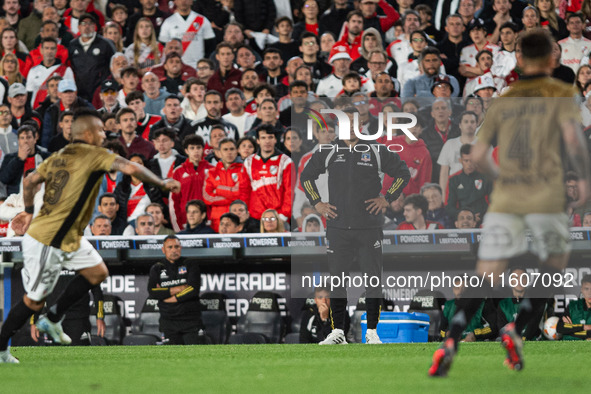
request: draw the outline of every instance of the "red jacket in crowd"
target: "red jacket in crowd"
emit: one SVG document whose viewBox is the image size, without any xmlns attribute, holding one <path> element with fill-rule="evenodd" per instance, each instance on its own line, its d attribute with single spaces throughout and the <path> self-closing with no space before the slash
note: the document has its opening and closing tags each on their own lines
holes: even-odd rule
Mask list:
<svg viewBox="0 0 591 394">
<path fill-rule="evenodd" d="M 30 69 L 42 63 L 43 57 L 40 51 L 41 45 L 38 46 L 38 47 L 30 51 L 25 62 L 24 69 L 21 69 L 21 74 L 26 78 Z M 69 66 L 69 54 L 68 49 L 64 46 L 58 43 L 57 48 L 56 58 L 60 60 L 63 65 Z"/>
<path fill-rule="evenodd" d="M 207 90 L 215 90 L 221 93 L 224 101 L 225 101 L 225 94 L 228 90 L 232 88 L 236 88 L 240 89 L 241 87 L 240 83 L 242 75 L 242 72 L 238 69 L 232 67 L 229 72 L 226 73 L 225 77 L 222 77 L 219 69 L 215 71 L 208 81 L 207 86 Z"/>
<path fill-rule="evenodd" d="M 400 157 L 406 164 L 409 169 L 411 177 L 403 192 L 406 197 L 411 194 L 420 193 L 421 186 L 430 181 L 432 174 L 432 160 L 428 150 L 424 141 L 420 139 L 414 143 L 410 144 L 406 142 L 406 137 L 403 135 L 394 137 L 389 142 L 386 136 L 381 137 L 378 142 L 390 147 L 391 151 L 396 151 Z M 384 175 L 382 194 L 385 195 L 389 187 L 394 179 L 385 174 Z M 402 148 L 402 152 L 397 152 Z"/>
<path fill-rule="evenodd" d="M 197 73 L 194 68 L 184 63 L 182 63 L 181 73 L 181 77 L 183 81 L 185 81 L 192 77 L 197 77 Z M 164 81 L 166 78 L 166 73 L 163 63 L 150 68 L 150 71 L 154 73 L 158 77 L 160 81 Z"/>
<path fill-rule="evenodd" d="M 149 141 L 145 140 L 140 136 L 136 135 L 136 136 L 128 147 L 126 143 L 122 136 L 119 137 L 118 140 L 123 146 L 127 152 L 128 157 L 132 154 L 138 153 L 143 155 L 146 160 L 151 160 L 157 152 L 153 144 Z"/>
<path fill-rule="evenodd" d="M 360 57 L 361 55 L 360 51 L 361 47 L 361 42 L 362 34 L 360 34 L 355 38 L 353 43 L 351 45 L 348 41 L 348 29 L 346 24 L 343 29 L 342 34 L 339 40 L 334 44 L 330 54 L 329 59 L 331 58 L 334 53 L 342 50 L 338 47 L 342 46 L 346 47 L 346 52 L 348 52 L 352 60 L 353 61 Z"/>
<path fill-rule="evenodd" d="M 171 197 L 169 201 L 169 205 L 171 220 L 173 228 L 176 232 L 183 230 L 186 222 L 186 218 L 185 207 L 187 202 L 194 199 L 203 200 L 203 191 L 208 171 L 214 167 L 205 160 L 200 160 L 197 170 L 188 158 L 184 163 L 175 169 L 173 173 L 173 178 L 181 183 L 181 188 L 180 193 L 171 193 Z"/>
<path fill-rule="evenodd" d="M 383 11 L 384 15 L 380 15 L 376 12 L 369 17 L 364 17 L 364 26 L 366 30 L 369 27 L 373 27 L 380 31 L 384 33 L 388 31 L 400 18 L 399 13 L 385 0 L 379 0 L 377 6 Z M 379 30 L 377 24 L 379 24 L 380 29 Z"/>
<path fill-rule="evenodd" d="M 291 160 L 288 156 L 277 151 L 272 156 L 265 161 L 259 154 L 254 154 L 248 157 L 244 163 L 244 175 L 241 180 L 240 189 L 240 193 L 241 199 L 247 203 L 250 214 L 253 218 L 260 220 L 263 212 L 267 209 L 275 209 L 284 221 L 290 220 L 291 216 L 292 192 L 291 194 L 292 168 L 293 164 Z"/>
<path fill-rule="evenodd" d="M 210 208 L 210 212 L 209 216 L 213 230 L 217 233 L 219 229 L 220 217 L 225 213 L 229 212 L 230 204 L 234 201 L 240 198 L 240 192 L 239 187 L 242 174 L 243 163 L 233 163 L 226 169 L 220 160 L 214 168 L 210 170 L 206 179 L 205 188 L 203 195 L 204 201 Z"/>
</svg>

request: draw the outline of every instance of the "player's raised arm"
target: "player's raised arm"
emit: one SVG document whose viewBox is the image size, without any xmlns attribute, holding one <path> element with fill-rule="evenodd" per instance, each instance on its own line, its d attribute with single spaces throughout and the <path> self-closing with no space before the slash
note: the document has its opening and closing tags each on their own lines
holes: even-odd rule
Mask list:
<svg viewBox="0 0 591 394">
<path fill-rule="evenodd" d="M 588 200 L 591 195 L 590 186 L 591 182 L 589 157 L 580 124 L 574 120 L 572 121 L 563 122 L 561 126 L 563 139 L 568 157 L 573 168 L 577 173 L 579 177 L 578 185 L 579 195 L 579 199 L 573 203 L 576 206 L 582 206 Z"/>
<path fill-rule="evenodd" d="M 37 190 L 37 186 L 45 181 L 44 177 L 41 174 L 34 170 L 23 180 L 23 196 L 25 207 L 25 211 L 30 214 L 33 214 L 34 204 L 34 197 Z"/>
<path fill-rule="evenodd" d="M 139 179 L 143 182 L 147 182 L 155 185 L 164 190 L 171 191 L 174 193 L 180 192 L 180 183 L 173 179 L 165 179 L 163 180 L 146 168 L 119 156 L 114 160 L 111 170 L 119 171 L 127 175 L 133 176 Z"/>
<path fill-rule="evenodd" d="M 23 196 L 25 208 L 25 211 L 18 214 L 12 221 L 11 225 L 16 234 L 21 235 L 26 232 L 31 222 L 34 211 L 34 198 L 37 188 L 37 186 L 45 181 L 42 175 L 36 171 L 32 171 L 23 181 Z"/>
</svg>

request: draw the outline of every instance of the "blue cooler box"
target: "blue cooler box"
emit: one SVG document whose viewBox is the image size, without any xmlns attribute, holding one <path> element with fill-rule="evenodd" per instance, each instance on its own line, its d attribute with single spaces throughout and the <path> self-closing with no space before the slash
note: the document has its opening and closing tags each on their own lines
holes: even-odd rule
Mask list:
<svg viewBox="0 0 591 394">
<path fill-rule="evenodd" d="M 383 343 L 405 343 L 428 342 L 429 321 L 430 321 L 429 315 L 422 313 L 390 312 L 381 312 L 380 319 L 377 329 L 377 333 Z M 367 315 L 364 313 L 361 318 L 362 338 L 362 343 L 365 343 L 365 336 L 367 328 Z"/>
</svg>

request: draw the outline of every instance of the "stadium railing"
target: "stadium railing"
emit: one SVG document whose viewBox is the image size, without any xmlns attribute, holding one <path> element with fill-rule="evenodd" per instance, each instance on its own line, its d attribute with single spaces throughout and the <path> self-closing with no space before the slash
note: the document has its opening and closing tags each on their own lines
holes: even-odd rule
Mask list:
<svg viewBox="0 0 591 394">
<path fill-rule="evenodd" d="M 183 249 L 183 256 L 195 259 L 233 261 L 244 259 L 258 259 L 277 258 L 288 260 L 294 255 L 325 255 L 326 245 L 324 233 L 270 233 L 268 234 L 242 234 L 201 236 L 187 235 L 179 235 Z M 465 230 L 397 231 L 384 231 L 383 252 L 386 260 L 411 257 L 422 258 L 473 258 L 481 235 L 480 229 Z M 87 237 L 91 243 L 106 261 L 115 264 L 151 262 L 162 257 L 162 246 L 163 236 L 137 236 L 133 237 L 111 236 Z M 572 251 L 571 263 L 591 256 L 591 228 L 572 228 L 570 232 Z M 0 251 L 4 263 L 22 263 L 21 238 L 1 238 L 0 243 Z"/>
</svg>

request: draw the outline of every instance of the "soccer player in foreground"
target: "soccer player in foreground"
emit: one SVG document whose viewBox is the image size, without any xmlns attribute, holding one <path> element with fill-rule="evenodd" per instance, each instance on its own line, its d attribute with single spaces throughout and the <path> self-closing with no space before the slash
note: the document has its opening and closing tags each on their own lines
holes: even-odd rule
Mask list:
<svg viewBox="0 0 591 394">
<path fill-rule="evenodd" d="M 508 92 L 494 102 L 488 111 L 472 151 L 473 160 L 480 170 L 496 181 L 491 197 L 491 204 L 484 219 L 476 273 L 486 279 L 482 287 L 490 289 L 499 284 L 499 277 L 507 269 L 508 259 L 527 252 L 525 229 L 532 230 L 533 251 L 539 258 L 541 277 L 554 278 L 566 267 L 570 253 L 568 219 L 565 213 L 566 197 L 563 175 L 565 164 L 561 158 L 561 144 L 565 147 L 572 166 L 580 177 L 578 206 L 589 198 L 589 159 L 580 126 L 581 120 L 573 86 L 548 77 L 552 74 L 552 41 L 544 31 L 538 30 L 524 34 L 518 43 L 517 60 L 523 74 Z M 535 286 L 530 285 L 515 321 L 503 327 L 500 333 L 502 344 L 508 353 L 505 363 L 510 369 L 519 370 L 523 369 L 522 332 L 528 322 L 539 321 L 547 298 L 560 288 L 560 282 L 552 280 L 549 287 L 547 281 L 539 280 Z M 484 290 L 469 286 L 457 304 L 457 310 L 452 320 L 449 337 L 434 354 L 432 364 L 428 372 L 432 376 L 446 376 L 457 351 L 459 339 L 466 325 L 477 310 L 482 300 Z M 489 152 L 490 147 L 496 140 L 500 166 L 494 164 Z"/>
<path fill-rule="evenodd" d="M 19 363 L 18 359 L 12 356 L 8 347 L 8 341 L 33 314 L 41 310 L 49 293 L 53 290 L 63 268 L 79 271 L 45 316 L 40 317 L 36 325 L 40 332 L 49 334 L 56 343 L 68 345 L 72 340 L 64 333 L 61 324 L 65 312 L 91 289 L 102 282 L 108 275 L 108 270 L 100 255 L 82 235 L 91 217 L 101 181 L 106 172 L 116 170 L 156 185 L 168 191 L 178 192 L 181 184 L 171 179 L 163 180 L 144 168 L 102 148 L 105 137 L 104 126 L 97 112 L 82 109 L 76 116 L 71 129 L 72 143 L 48 158 L 33 172 L 27 176 L 23 182 L 25 210 L 13 220 L 13 227 L 17 233 L 26 233 L 22 241 L 24 264 L 22 273 L 25 295 L 21 301 L 11 309 L 0 333 L 0 363 Z M 36 186 L 45 181 L 44 204 L 36 218 L 32 221 L 34 193 Z"/>
</svg>

